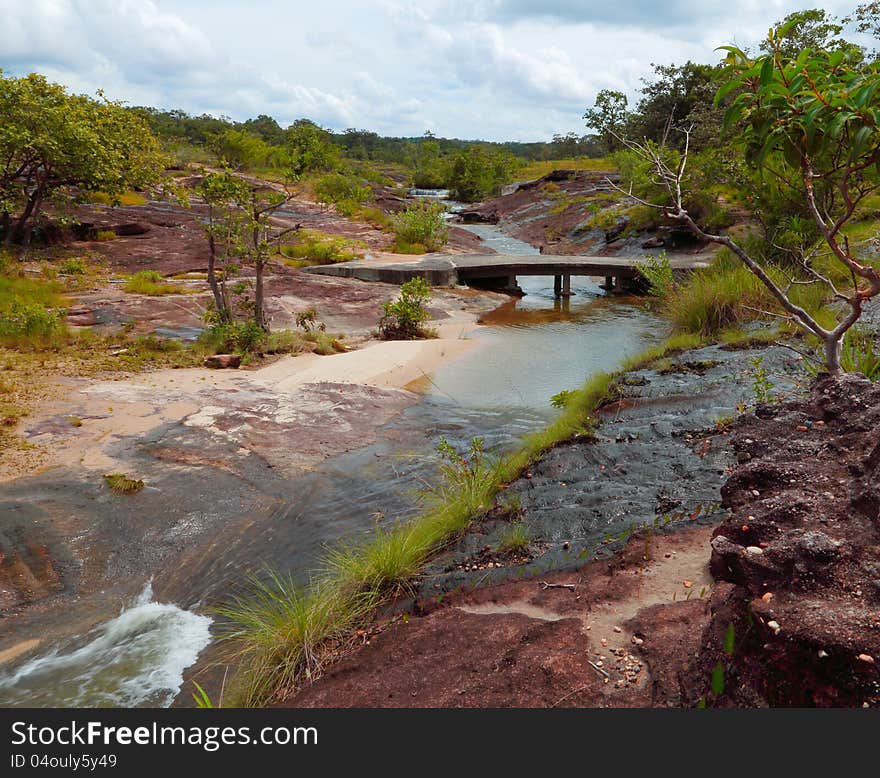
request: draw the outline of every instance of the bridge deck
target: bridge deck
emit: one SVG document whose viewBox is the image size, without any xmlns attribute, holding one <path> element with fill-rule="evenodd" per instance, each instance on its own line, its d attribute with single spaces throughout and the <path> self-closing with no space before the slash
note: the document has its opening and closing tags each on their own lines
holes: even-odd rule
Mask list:
<svg viewBox="0 0 880 778">
<path fill-rule="evenodd" d="M 549 255 L 444 255 L 434 254 L 409 260 L 396 258 L 368 259 L 305 268 L 308 272 L 327 275 L 356 278 L 367 281 L 381 281 L 400 284 L 416 276 L 424 277 L 434 286 L 452 286 L 473 279 L 512 277 L 525 275 L 614 277 L 620 279 L 632 278 L 638 275 L 636 264 L 643 258 Z M 708 265 L 704 257 L 670 257 L 670 263 L 674 269 L 693 270 Z"/>
</svg>

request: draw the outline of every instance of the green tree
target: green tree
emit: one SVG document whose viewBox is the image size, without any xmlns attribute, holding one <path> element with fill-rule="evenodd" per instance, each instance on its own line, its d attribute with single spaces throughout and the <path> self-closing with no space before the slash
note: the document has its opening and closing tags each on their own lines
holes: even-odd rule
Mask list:
<svg viewBox="0 0 880 778">
<path fill-rule="evenodd" d="M 448 176 L 447 182 L 453 197 L 465 202 L 474 202 L 490 196 L 499 194 L 503 185 L 509 181 L 519 164 L 513 155 L 501 149 L 479 145 L 473 145 L 453 157 Z"/>
<path fill-rule="evenodd" d="M 244 254 L 245 224 L 243 209 L 248 203 L 250 192 L 248 184 L 242 179 L 227 172 L 209 174 L 198 184 L 197 193 L 204 201 L 208 208 L 207 220 L 204 227 L 209 246 L 209 253 L 207 278 L 212 292 L 217 319 L 222 324 L 231 324 L 234 318 L 229 294 L 228 279 L 238 268 L 238 263 Z"/>
<path fill-rule="evenodd" d="M 628 99 L 622 92 L 606 89 L 598 92 L 593 109 L 587 109 L 583 116 L 586 121 L 587 127 L 594 129 L 601 137 L 609 154 L 620 148 L 621 144 L 619 138 L 623 135 L 629 115 L 628 108 Z"/>
<path fill-rule="evenodd" d="M 30 243 L 34 224 L 39 223 L 45 206 L 49 200 L 61 205 L 76 200 L 85 191 L 101 191 L 113 197 L 133 188 L 142 188 L 159 182 L 165 162 L 157 141 L 142 118 L 100 95 L 98 100 L 78 95 L 69 95 L 63 87 L 35 74 L 19 78 L 7 77 L 0 71 L 0 193 L 0 223 L 6 245 L 18 240 L 26 245 Z"/>
<path fill-rule="evenodd" d="M 709 233 L 698 226 L 684 204 L 688 146 L 673 165 L 664 154 L 646 144 L 629 144 L 653 165 L 655 178 L 663 182 L 669 198 L 664 206 L 667 216 L 688 226 L 699 238 L 728 247 L 769 290 L 787 316 L 823 344 L 825 369 L 834 376 L 841 371 L 841 347 L 844 337 L 862 315 L 864 307 L 880 294 L 880 270 L 861 257 L 844 233 L 862 201 L 880 189 L 880 110 L 876 98 L 880 84 L 880 63 L 863 64 L 861 52 L 845 46 L 831 51 L 804 49 L 790 57 L 786 42 L 790 28 L 784 25 L 768 35 L 768 52 L 753 58 L 734 46 L 723 47 L 728 53 L 722 83 L 715 98 L 718 102 L 735 93 L 724 120 L 727 125 L 740 124 L 739 138 L 750 166 L 772 178 L 782 165 L 795 172 L 799 195 L 826 249 L 843 271 L 835 276 L 849 278 L 850 289 L 814 267 L 815 250 L 808 244 L 800 257 L 801 277 L 793 277 L 787 287 L 776 282 L 760 257 L 726 235 Z M 824 286 L 838 304 L 836 323 L 828 328 L 789 297 L 790 288 L 805 279 Z"/>
<path fill-rule="evenodd" d="M 332 134 L 308 119 L 298 119 L 285 132 L 285 144 L 290 156 L 290 170 L 295 177 L 300 177 L 306 174 L 316 172 L 330 172 L 339 166 L 339 148 L 333 143 Z"/>
<path fill-rule="evenodd" d="M 636 114 L 631 117 L 629 132 L 636 137 L 662 142 L 671 121 L 693 126 L 691 141 L 695 148 L 718 144 L 718 133 L 723 112 L 712 108 L 715 89 L 713 80 L 718 68 L 689 61 L 682 65 L 654 65 L 654 80 L 645 80 Z M 675 142 L 678 138 L 667 138 L 667 142 Z"/>
<path fill-rule="evenodd" d="M 844 26 L 832 15 L 823 9 L 809 9 L 791 13 L 775 25 L 774 29 L 762 43 L 760 47 L 763 52 L 770 54 L 776 51 L 788 58 L 794 58 L 804 49 L 832 51 L 841 48 L 858 48 L 840 37 Z"/>
</svg>

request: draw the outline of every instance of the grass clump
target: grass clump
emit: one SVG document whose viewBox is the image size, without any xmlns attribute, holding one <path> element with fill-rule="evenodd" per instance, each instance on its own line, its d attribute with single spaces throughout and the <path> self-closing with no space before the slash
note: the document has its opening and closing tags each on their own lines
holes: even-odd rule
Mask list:
<svg viewBox="0 0 880 778">
<path fill-rule="evenodd" d="M 89 198 L 92 203 L 113 206 L 139 206 L 144 205 L 148 202 L 145 196 L 133 191 L 125 192 L 118 195 L 109 195 L 103 192 L 96 191 L 90 193 Z"/>
<path fill-rule="evenodd" d="M 95 240 L 99 242 L 105 242 L 115 240 L 117 236 L 113 230 L 98 230 L 95 236 Z"/>
<path fill-rule="evenodd" d="M 430 316 L 424 306 L 431 298 L 430 286 L 426 280 L 419 277 L 415 277 L 401 285 L 400 295 L 396 300 L 383 302 L 383 314 L 378 324 L 380 338 L 387 340 L 409 340 L 433 337 L 434 333 L 424 326 Z"/>
<path fill-rule="evenodd" d="M 301 588 L 288 576 L 268 570 L 264 576 L 251 578 L 244 591 L 219 610 L 221 636 L 237 646 L 235 657 L 243 669 L 232 684 L 233 703 L 246 707 L 255 707 L 283 698 L 303 684 L 320 676 L 324 667 L 346 648 L 352 639 L 354 629 L 365 621 L 376 605 L 376 599 L 370 592 L 346 593 L 333 586 Z"/>
<path fill-rule="evenodd" d="M 64 300 L 60 285 L 51 280 L 22 278 L 10 275 L 0 275 L 0 345 L 17 349 L 41 349 L 60 345 L 67 340 L 67 329 L 64 323 Z"/>
<path fill-rule="evenodd" d="M 186 288 L 177 284 L 168 283 L 161 274 L 153 270 L 143 270 L 128 277 L 123 286 L 125 292 L 154 296 L 160 296 L 189 293 Z"/>
<path fill-rule="evenodd" d="M 413 250 L 418 246 L 424 247 L 424 251 L 437 251 L 448 242 L 448 228 L 443 205 L 423 200 L 411 204 L 404 210 L 394 216 L 392 220 L 392 226 L 395 236 L 394 250 L 400 253 L 425 253 Z"/>
<path fill-rule="evenodd" d="M 506 530 L 500 539 L 497 548 L 498 552 L 504 554 L 522 554 L 528 551 L 531 544 L 531 535 L 525 522 L 520 521 L 510 525 Z"/>
<path fill-rule="evenodd" d="M 315 230 L 301 230 L 297 235 L 296 242 L 289 244 L 285 244 L 280 247 L 280 253 L 289 260 L 288 264 L 293 266 L 314 265 L 325 265 L 349 261 L 363 257 L 365 246 L 361 242 L 325 233 Z"/>
<path fill-rule="evenodd" d="M 131 495 L 140 492 L 144 487 L 144 481 L 140 479 L 135 479 L 120 473 L 104 474 L 104 480 L 108 487 L 114 492 L 120 494 Z"/>
</svg>

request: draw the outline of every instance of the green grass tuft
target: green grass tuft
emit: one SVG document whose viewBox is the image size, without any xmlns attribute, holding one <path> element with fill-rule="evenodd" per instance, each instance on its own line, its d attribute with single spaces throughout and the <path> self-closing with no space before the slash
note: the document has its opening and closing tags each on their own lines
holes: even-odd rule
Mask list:
<svg viewBox="0 0 880 778">
<path fill-rule="evenodd" d="M 163 275 L 154 270 L 145 270 L 136 273 L 128 278 L 123 286 L 125 292 L 154 296 L 159 296 L 181 294 L 187 294 L 190 290 L 180 285 L 166 282 Z"/>
<path fill-rule="evenodd" d="M 139 479 L 135 479 L 120 473 L 104 474 L 104 481 L 111 490 L 119 494 L 131 495 L 140 492 L 144 487 L 144 481 Z"/>
</svg>

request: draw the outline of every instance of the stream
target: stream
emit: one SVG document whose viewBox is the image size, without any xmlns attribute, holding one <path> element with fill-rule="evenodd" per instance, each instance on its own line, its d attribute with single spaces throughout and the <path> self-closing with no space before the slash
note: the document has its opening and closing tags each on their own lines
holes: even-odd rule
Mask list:
<svg viewBox="0 0 880 778">
<path fill-rule="evenodd" d="M 509 301 L 482 319 L 485 326 L 473 335 L 480 344 L 419 382 L 422 399 L 384 427 L 375 443 L 324 461 L 310 473 L 286 481 L 278 477 L 261 485 L 262 510 L 269 520 L 243 520 L 243 500 L 224 497 L 218 479 L 216 504 L 204 510 L 229 511 L 229 526 L 222 538 L 196 560 L 159 566 L 152 579 L 127 581 L 116 594 L 126 597 L 117 615 L 84 634 L 65 637 L 42 655 L 0 670 L 0 705 L 75 707 L 100 706 L 168 706 L 182 689 L 184 673 L 211 644 L 210 625 L 204 606 L 223 601 L 248 572 L 268 566 L 287 571 L 304 584 L 329 544 L 356 537 L 376 524 L 411 517 L 420 507 L 415 491 L 435 474 L 436 460 L 431 456 L 441 435 L 461 449 L 476 435 L 484 438 L 488 449 L 505 450 L 525 434 L 548 423 L 557 412 L 550 404 L 552 394 L 578 387 L 595 372 L 614 370 L 624 359 L 663 339 L 665 325 L 632 300 L 608 297 L 592 279 L 573 278 L 571 299 L 554 300 L 552 276 L 520 278 L 525 297 Z M 507 254 L 537 254 L 531 246 L 502 234 L 496 227 L 468 226 L 485 241 L 485 245 Z M 171 473 L 182 501 L 199 496 L 182 480 L 192 475 Z M 191 428 L 161 431 L 164 436 L 193 434 Z M 212 482 L 198 486 L 211 503 Z"/>
</svg>

